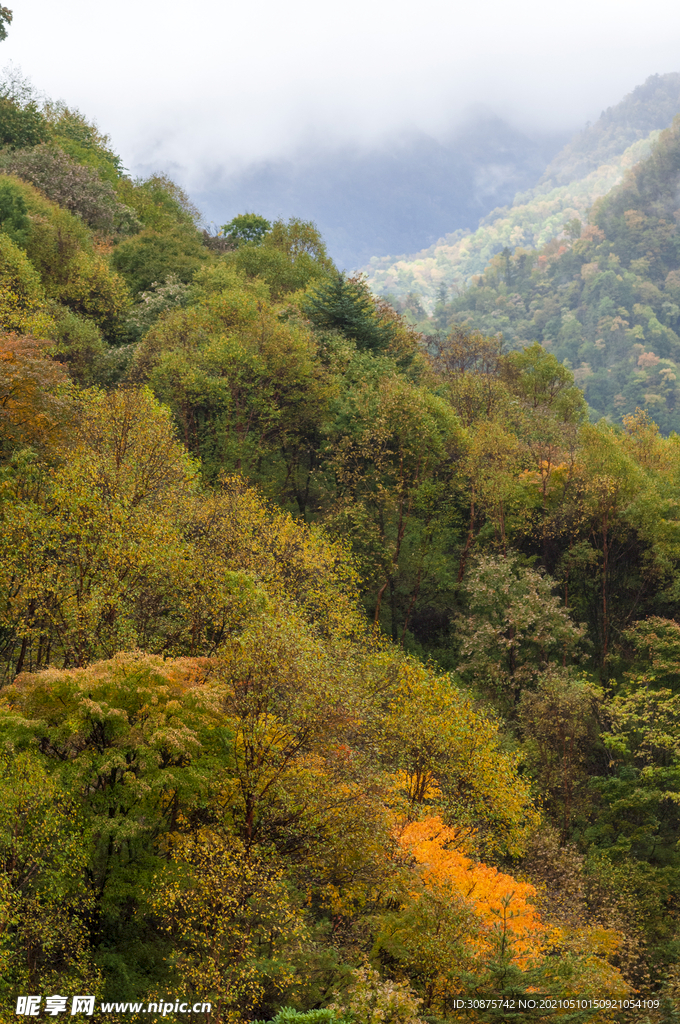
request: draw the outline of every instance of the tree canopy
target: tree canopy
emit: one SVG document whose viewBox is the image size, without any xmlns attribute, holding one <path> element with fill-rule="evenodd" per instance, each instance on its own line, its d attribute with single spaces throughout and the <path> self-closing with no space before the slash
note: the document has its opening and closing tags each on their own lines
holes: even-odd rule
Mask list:
<svg viewBox="0 0 680 1024">
<path fill-rule="evenodd" d="M 338 272 L 314 223 L 239 215 L 211 238 L 185 192 L 164 176 L 131 180 L 102 132 L 78 112 L 17 90 L 0 101 L 0 635 L 0 1017 L 14 1016 L 18 995 L 89 992 L 101 1004 L 137 1005 L 137 1018 L 171 991 L 211 1005 L 215 1021 L 438 1024 L 511 1020 L 509 1000 L 536 1000 L 528 1020 L 619 1022 L 626 999 L 635 1024 L 668 1024 L 678 998 L 679 800 L 680 449 L 678 439 L 639 407 L 615 422 L 591 422 L 579 379 L 556 349 L 532 337 L 510 351 L 495 334 L 463 325 L 426 336 L 371 292 L 363 278 Z M 607 299 L 615 291 L 648 274 L 672 289 L 675 256 L 668 216 L 676 139 L 671 131 L 652 162 L 596 212 L 601 221 L 537 268 L 512 252 L 497 259 L 476 291 L 546 287 Z"/>
</svg>

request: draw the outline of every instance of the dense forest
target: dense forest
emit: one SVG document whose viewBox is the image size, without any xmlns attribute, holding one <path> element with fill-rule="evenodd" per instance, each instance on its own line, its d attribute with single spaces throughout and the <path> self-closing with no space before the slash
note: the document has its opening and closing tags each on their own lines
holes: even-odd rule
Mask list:
<svg viewBox="0 0 680 1024">
<path fill-rule="evenodd" d="M 4 83 L 0 106 L 0 1020 L 15 1020 L 18 996 L 95 995 L 98 1015 L 131 1021 L 167 999 L 209 1002 L 215 1022 L 442 1024 L 455 1021 L 675 1022 L 680 998 L 680 441 L 635 407 L 620 425 L 589 422 L 586 400 L 558 350 L 532 342 L 508 353 L 493 331 L 458 326 L 425 337 L 356 278 L 337 271 L 314 224 L 242 214 L 211 235 L 182 191 L 164 176 L 131 180 L 104 134 L 74 109 L 40 100 L 18 79 Z M 598 210 L 599 222 L 534 269 L 531 256 L 503 255 L 474 294 L 524 296 L 538 273 L 572 305 L 573 279 L 581 280 L 613 324 L 629 292 L 648 286 L 650 315 L 635 321 L 650 374 L 664 371 L 678 338 L 653 311 L 677 259 L 661 182 L 678 140 L 672 131 L 641 174 Z M 652 315 L 668 349 L 651 360 Z"/>
<path fill-rule="evenodd" d="M 428 335 L 434 348 L 453 325 L 501 338 L 506 349 L 519 349 L 538 342 L 573 372 L 576 382 L 583 387 L 593 422 L 601 416 L 620 424 L 638 409 L 645 410 L 665 434 L 680 429 L 680 410 L 676 385 L 680 355 L 679 279 L 678 190 L 680 183 L 680 117 L 654 139 L 649 155 L 630 168 L 620 184 L 598 199 L 581 218 L 573 216 L 544 246 L 507 246 L 491 258 L 483 272 L 451 299 L 443 287 L 430 317 L 415 291 L 400 300 L 391 297 L 392 306 L 406 315 L 409 322 Z M 555 234 L 558 217 L 549 205 L 550 192 L 544 205 L 533 199 L 532 210 L 540 230 Z M 513 225 L 512 215 L 491 228 Z M 528 207 L 518 206 L 514 212 L 519 217 Z"/>
<path fill-rule="evenodd" d="M 650 153 L 660 131 L 653 131 L 644 139 L 631 144 L 623 153 L 602 164 L 582 178 L 552 187 L 542 186 L 517 195 L 511 206 L 494 210 L 481 220 L 474 232 L 459 229 L 413 257 L 373 257 L 364 270 L 373 291 L 391 302 L 395 308 L 417 314 L 422 332 L 434 333 L 435 328 L 424 315 L 434 313 L 435 306 L 458 294 L 478 275 L 483 273 L 492 258 L 505 249 L 541 248 L 553 239 L 563 236 L 565 225 L 575 220 L 586 220 L 592 204 L 621 182 L 626 172 Z"/>
</svg>

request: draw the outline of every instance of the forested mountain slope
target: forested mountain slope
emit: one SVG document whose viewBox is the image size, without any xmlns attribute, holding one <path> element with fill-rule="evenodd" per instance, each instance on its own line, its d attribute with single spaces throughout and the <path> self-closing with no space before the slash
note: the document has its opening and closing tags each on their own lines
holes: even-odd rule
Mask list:
<svg viewBox="0 0 680 1024">
<path fill-rule="evenodd" d="M 652 75 L 619 103 L 603 112 L 596 122 L 575 135 L 551 162 L 538 183 L 538 190 L 567 184 L 582 179 L 602 165 L 612 161 L 635 143 L 647 139 L 650 133 L 668 127 L 680 109 L 680 74 L 675 72 L 662 75 Z"/>
<path fill-rule="evenodd" d="M 591 209 L 588 227 L 570 226 L 571 237 L 552 242 L 538 251 L 517 250 L 498 255 L 470 289 L 439 312 L 444 321 L 451 319 L 490 333 L 501 332 L 509 347 L 519 347 L 535 339 L 572 367 L 594 413 L 619 420 L 639 407 L 648 410 L 663 431 L 680 430 L 680 408 L 677 384 L 680 343 L 677 332 L 680 322 L 680 235 L 678 231 L 678 188 L 680 184 L 680 120 L 663 134 L 650 157 L 631 171 L 623 183 Z"/>
<path fill-rule="evenodd" d="M 317 1024 L 440 1024 L 504 1020 L 506 1009 L 488 1001 L 554 1000 L 532 1019 L 603 1024 L 670 1024 L 680 994 L 680 590 L 680 445 L 639 411 L 619 426 L 589 423 L 584 398 L 568 367 L 538 343 L 507 353 L 496 338 L 457 328 L 427 340 L 358 279 L 339 273 L 313 223 L 239 214 L 213 238 L 201 232 L 188 198 L 165 177 L 131 181 L 103 135 L 78 112 L 40 101 L 16 84 L 0 97 L 0 830 L 0 1021 L 15 1020 L 19 996 L 65 1000 L 90 992 L 103 1019 L 186 1021 L 168 998 L 208 1004 L 217 1024 L 270 1020 Z M 607 328 L 624 319 L 611 296 L 671 294 L 675 261 L 672 188 L 678 139 L 671 131 L 645 166 L 597 210 L 598 226 L 540 263 L 537 294 L 568 296 L 578 280 L 597 297 Z M 530 257 L 508 255 L 478 292 L 519 302 L 534 280 Z M 669 347 L 675 334 L 656 317 Z"/>
<path fill-rule="evenodd" d="M 517 194 L 509 207 L 492 211 L 473 232 L 455 232 L 411 257 L 374 257 L 365 268 L 375 294 L 389 295 L 403 304 L 410 293 L 430 314 L 436 301 L 459 290 L 475 275 L 482 273 L 492 257 L 505 248 L 528 247 L 537 248 L 563 233 L 566 224 L 575 219 L 585 220 L 589 206 L 621 181 L 626 171 L 648 155 L 660 129 L 667 128 L 680 109 L 680 74 L 654 75 L 616 106 L 604 112 L 596 123 L 575 136 L 551 162 L 535 187 Z"/>
</svg>

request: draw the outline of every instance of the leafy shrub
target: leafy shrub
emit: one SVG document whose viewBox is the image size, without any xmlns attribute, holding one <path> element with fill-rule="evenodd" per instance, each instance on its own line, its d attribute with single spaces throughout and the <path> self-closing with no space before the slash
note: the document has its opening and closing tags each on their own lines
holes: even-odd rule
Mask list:
<svg viewBox="0 0 680 1024">
<path fill-rule="evenodd" d="M 221 229 L 223 237 L 230 243 L 237 245 L 250 242 L 259 244 L 267 233 L 271 231 L 272 225 L 268 220 L 254 213 L 247 213 L 236 216 L 227 224 L 223 225 Z"/>
<path fill-rule="evenodd" d="M 199 212 L 183 189 L 164 175 L 156 174 L 145 180 L 141 179 L 134 180 L 122 179 L 118 184 L 117 192 L 135 211 L 140 220 L 145 226 L 160 232 L 171 232 L 179 227 L 195 229 L 201 218 Z"/>
<path fill-rule="evenodd" d="M 31 101 L 24 107 L 8 96 L 0 95 L 0 144 L 13 149 L 34 146 L 46 141 L 48 137 L 48 129 L 45 119 L 36 103 Z"/>
<path fill-rule="evenodd" d="M 67 308 L 55 304 L 52 314 L 55 321 L 54 337 L 55 342 L 51 350 L 60 363 L 65 364 L 72 379 L 84 386 L 98 385 L 108 387 L 121 378 L 126 370 L 132 353 L 132 346 L 109 347 L 104 340 L 100 328 L 91 320 Z"/>
<path fill-rule="evenodd" d="M 30 232 L 24 248 L 29 259 L 39 276 L 47 293 L 57 298 L 60 289 L 69 278 L 71 262 L 79 252 L 93 248 L 90 231 L 79 218 L 51 202 L 30 184 L 14 179 L 18 186 L 23 188 L 23 194 L 26 199 L 30 221 Z"/>
<path fill-rule="evenodd" d="M 25 245 L 26 264 L 48 299 L 64 304 L 75 312 L 92 318 L 108 334 L 117 337 L 120 320 L 125 317 L 130 301 L 130 296 L 124 281 L 112 271 L 105 256 L 94 249 L 91 233 L 80 219 L 47 199 L 33 186 L 18 179 L 11 179 L 25 199 L 30 221 L 30 228 Z M 38 328 L 34 326 L 31 332 L 39 333 Z M 17 330 L 21 328 L 13 326 L 7 329 Z"/>
<path fill-rule="evenodd" d="M 119 244 L 112 255 L 112 265 L 124 277 L 134 294 L 138 295 L 143 292 L 151 290 L 157 282 L 166 280 L 170 274 L 184 284 L 190 283 L 195 273 L 209 257 L 197 231 L 178 228 L 169 234 L 162 234 L 152 229 L 146 229 L 135 237 Z"/>
<path fill-rule="evenodd" d="M 17 70 L 10 67 L 4 74 L 0 86 L 0 145 L 12 148 L 23 148 L 37 145 L 49 138 L 49 126 L 42 109 L 42 99 L 30 83 Z"/>
<path fill-rule="evenodd" d="M 18 150 L 6 156 L 3 162 L 5 171 L 30 182 L 51 200 L 70 212 L 79 216 L 91 228 L 117 234 L 130 234 L 139 230 L 141 225 L 133 211 L 118 201 L 111 183 L 102 180 L 96 170 L 83 166 L 54 145 L 42 144 L 31 149 Z"/>
<path fill-rule="evenodd" d="M 0 328 L 6 331 L 12 331 L 20 333 L 32 333 L 39 337 L 50 334 L 54 324 L 46 308 L 45 295 L 38 275 L 23 251 L 5 234 L 0 231 Z"/>
<path fill-rule="evenodd" d="M 109 136 L 102 134 L 96 124 L 90 121 L 76 109 L 67 107 L 64 103 L 47 101 L 42 108 L 42 112 L 48 122 L 52 141 L 62 150 L 79 163 L 95 169 L 103 180 L 110 181 L 115 187 L 119 182 L 123 169 L 121 158 L 111 150 Z"/>
<path fill-rule="evenodd" d="M 119 276 L 112 272 L 104 258 L 97 253 L 79 252 L 71 262 L 69 276 L 58 298 L 76 312 L 93 318 L 106 331 L 115 335 L 130 305 L 130 296 L 124 281 Z"/>
<path fill-rule="evenodd" d="M 0 229 L 7 234 L 19 245 L 24 245 L 27 239 L 30 228 L 30 223 L 27 213 L 27 204 L 21 191 L 14 182 L 7 180 L 0 180 Z"/>
<path fill-rule="evenodd" d="M 248 243 L 240 246 L 229 258 L 239 270 L 244 271 L 249 278 L 259 277 L 269 285 L 272 297 L 276 299 L 285 294 L 303 289 L 312 281 L 322 276 L 324 272 L 307 253 L 303 253 L 296 259 L 292 259 L 284 252 L 276 248 L 252 243 Z"/>
<path fill-rule="evenodd" d="M 227 257 L 230 264 L 251 278 L 259 277 L 267 283 L 274 299 L 278 299 L 285 294 L 305 289 L 310 283 L 324 277 L 335 269 L 318 230 L 313 223 L 290 217 L 288 223 L 280 220 L 271 225 L 263 218 L 254 214 L 244 214 L 236 217 L 222 228 L 225 239 L 236 247 L 236 251 Z"/>
<path fill-rule="evenodd" d="M 320 1008 L 302 1012 L 296 1010 L 290 1007 L 283 1007 L 272 1020 L 269 1024 L 342 1024 L 347 1018 L 338 1016 L 334 1008 Z M 267 1022 L 261 1021 L 253 1024 L 267 1024 Z"/>
<path fill-rule="evenodd" d="M 423 1024 L 418 1012 L 423 1000 L 414 993 L 407 982 L 397 982 L 381 979 L 379 973 L 366 965 L 352 972 L 354 981 L 346 996 L 347 1006 L 336 1007 L 340 1020 L 350 1020 L 360 1024 Z"/>
</svg>

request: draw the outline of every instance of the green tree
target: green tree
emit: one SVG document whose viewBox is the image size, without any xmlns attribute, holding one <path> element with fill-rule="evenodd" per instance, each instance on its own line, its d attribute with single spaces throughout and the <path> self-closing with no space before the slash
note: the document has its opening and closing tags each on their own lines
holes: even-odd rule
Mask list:
<svg viewBox="0 0 680 1024">
<path fill-rule="evenodd" d="M 380 623 L 384 597 L 389 609 L 388 628 L 394 640 L 403 638 L 411 614 L 428 573 L 433 537 L 446 505 L 446 489 L 451 480 L 462 445 L 462 433 L 459 422 L 447 403 L 423 386 L 418 386 L 394 371 L 393 365 L 377 363 L 370 373 L 354 381 L 348 373 L 337 408 L 337 418 L 332 427 L 329 461 L 335 484 L 329 500 L 332 523 L 351 539 L 370 587 L 371 611 L 375 624 Z M 355 363 L 355 372 L 366 365 L 361 359 Z"/>
<path fill-rule="evenodd" d="M 94 992 L 101 991 L 102 979 L 94 964 L 89 941 L 88 924 L 94 906 L 93 891 L 84 882 L 87 863 L 87 827 L 78 803 L 47 770 L 41 758 L 31 751 L 14 752 L 6 749 L 0 759 L 0 966 L 0 1000 L 9 1002 L 20 991 L 47 989 L 62 991 L 64 986 L 83 986 Z"/>
<path fill-rule="evenodd" d="M 287 222 L 277 220 L 269 230 L 249 241 L 239 243 L 235 252 L 227 255 L 226 261 L 251 278 L 259 278 L 267 283 L 273 301 L 278 301 L 288 294 L 304 290 L 312 283 L 322 279 L 335 269 L 319 232 L 314 223 L 292 218 Z"/>
<path fill-rule="evenodd" d="M 174 976 L 186 989 L 191 999 L 216 1003 L 221 1021 L 238 1023 L 247 1015 L 261 1011 L 266 998 L 274 1000 L 284 994 L 295 979 L 291 962 L 305 938 L 304 922 L 287 885 L 283 869 L 254 850 L 247 851 L 237 839 L 221 832 L 204 828 L 193 832 L 174 835 L 168 845 L 173 862 L 154 876 L 150 896 L 151 906 L 173 943 L 172 967 Z"/>
<path fill-rule="evenodd" d="M 210 255 L 203 245 L 199 233 L 193 229 L 180 227 L 170 232 L 160 232 L 152 228 L 148 228 L 117 246 L 112 255 L 112 264 L 125 280 L 135 296 L 151 289 L 159 282 L 165 281 L 171 274 L 183 283 L 188 284 Z"/>
<path fill-rule="evenodd" d="M 678 829 L 678 788 L 680 784 L 680 698 L 667 689 L 651 689 L 641 680 L 632 682 L 625 692 L 613 699 L 610 706 L 611 726 L 602 738 L 611 756 L 610 774 L 593 779 L 593 785 L 599 793 L 603 804 L 591 829 L 592 840 L 607 850 L 609 856 L 616 861 L 630 857 L 658 867 L 672 866 L 678 870 L 678 852 L 674 837 Z"/>
<path fill-rule="evenodd" d="M 0 41 L 6 39 L 7 35 L 7 26 L 12 23 L 13 16 L 13 12 L 4 6 L 0 8 Z"/>
<path fill-rule="evenodd" d="M 228 224 L 221 226 L 221 233 L 229 242 L 235 245 L 250 243 L 260 244 L 267 233 L 271 232 L 272 226 L 268 220 L 254 213 L 247 213 L 235 216 Z"/>
<path fill-rule="evenodd" d="M 355 342 L 359 351 L 367 351 L 375 354 L 388 350 L 394 339 L 395 329 L 394 322 L 381 320 L 365 283 L 359 278 L 348 278 L 341 272 L 321 283 L 308 297 L 302 307 L 317 328 L 338 331 Z"/>
<path fill-rule="evenodd" d="M 531 803 L 528 783 L 519 775 L 517 757 L 502 749 L 497 723 L 493 714 L 475 708 L 470 696 L 448 675 L 435 676 L 413 659 L 401 664 L 391 690 L 388 707 L 376 722 L 385 764 L 393 774 L 394 799 L 397 807 L 406 818 L 417 820 L 432 807 L 440 810 L 463 844 L 489 858 L 522 854 L 536 819 Z"/>
<path fill-rule="evenodd" d="M 535 687 L 541 672 L 552 666 L 578 659 L 586 628 L 574 624 L 559 597 L 554 595 L 555 583 L 548 576 L 524 565 L 515 554 L 503 557 L 480 556 L 466 578 L 467 614 L 461 615 L 458 624 L 460 641 L 458 669 L 465 678 L 498 695 L 510 710 L 524 689 Z"/>
<path fill-rule="evenodd" d="M 149 393 L 128 391 L 89 395 L 80 407 L 79 434 L 63 450 L 64 461 L 47 477 L 29 460 L 20 460 L 5 480 L 1 515 L 3 520 L 2 621 L 5 632 L 5 663 L 9 674 L 59 661 L 65 665 L 82 665 L 99 656 L 138 645 L 151 650 L 171 650 L 177 643 L 182 650 L 206 651 L 221 639 L 228 619 L 250 592 L 247 584 L 240 597 L 237 577 L 208 572 L 183 534 L 178 506 L 193 494 L 196 468 L 173 436 L 168 413 L 156 404 Z M 171 599 L 181 577 L 185 579 L 184 597 Z"/>
<path fill-rule="evenodd" d="M 594 543 L 599 594 L 592 594 L 591 616 L 595 618 L 601 664 L 605 672 L 613 634 L 618 619 L 624 618 L 625 614 L 619 591 L 618 608 L 612 605 L 612 589 L 619 573 L 627 569 L 627 548 L 634 531 L 634 505 L 644 488 L 644 480 L 639 467 L 626 451 L 620 435 L 603 422 L 595 426 L 587 425 L 582 429 L 578 481 L 581 491 L 582 513 L 589 522 Z"/>
<path fill-rule="evenodd" d="M 155 393 L 172 408 L 187 447 L 202 459 L 204 476 L 214 482 L 221 473 L 244 472 L 273 496 L 305 513 L 313 497 L 311 474 L 337 385 L 326 368 L 319 363 L 315 338 L 299 317 L 281 318 L 275 306 L 266 300 L 261 284 L 253 284 L 226 267 L 207 268 L 197 279 L 193 300 L 185 309 L 172 310 L 149 331 L 135 356 L 132 374 L 149 382 Z"/>
<path fill-rule="evenodd" d="M 523 750 L 525 761 L 535 773 L 548 812 L 553 820 L 560 823 L 562 840 L 566 841 L 570 833 L 571 820 L 575 811 L 587 813 L 588 795 L 586 790 L 589 770 L 593 763 L 593 749 L 598 741 L 604 696 L 602 690 L 585 679 L 575 679 L 566 671 L 553 669 L 540 677 L 535 690 L 525 690 L 521 695 L 517 716 L 524 742 Z"/>
<path fill-rule="evenodd" d="M 30 226 L 26 201 L 20 190 L 11 181 L 5 180 L 0 183 L 0 224 L 2 231 L 6 233 L 20 246 L 26 242 Z"/>
<path fill-rule="evenodd" d="M 312 261 L 320 270 L 328 273 L 336 269 L 328 255 L 325 243 L 316 225 L 312 222 L 293 217 L 286 222 L 279 220 L 272 225 L 271 231 L 264 239 L 265 246 L 277 249 L 283 253 L 294 262 L 304 257 Z"/>
</svg>

